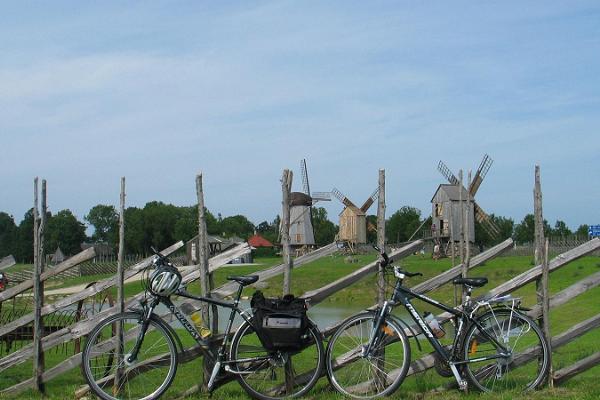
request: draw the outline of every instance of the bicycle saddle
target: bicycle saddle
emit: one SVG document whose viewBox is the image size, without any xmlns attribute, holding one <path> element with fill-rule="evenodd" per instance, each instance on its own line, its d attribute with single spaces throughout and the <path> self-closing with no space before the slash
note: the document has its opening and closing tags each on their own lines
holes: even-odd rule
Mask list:
<svg viewBox="0 0 600 400">
<path fill-rule="evenodd" d="M 245 286 L 249 285 L 258 281 L 259 277 L 258 275 L 251 275 L 247 276 L 228 276 L 226 280 L 235 281 L 244 286 Z"/>
<path fill-rule="evenodd" d="M 484 277 L 478 277 L 476 278 L 456 278 L 453 280 L 453 284 L 457 285 L 462 284 L 473 287 L 481 287 L 488 283 L 488 279 Z"/>
</svg>

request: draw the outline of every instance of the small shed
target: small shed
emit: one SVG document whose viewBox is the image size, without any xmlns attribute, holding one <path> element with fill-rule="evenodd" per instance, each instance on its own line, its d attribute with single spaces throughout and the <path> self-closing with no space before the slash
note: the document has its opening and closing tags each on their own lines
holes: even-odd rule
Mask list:
<svg viewBox="0 0 600 400">
<path fill-rule="evenodd" d="M 459 200 L 460 196 L 465 203 L 465 208 L 468 203 L 467 219 L 469 235 L 468 241 L 474 242 L 474 199 L 463 186 L 461 194 L 458 185 L 446 184 L 440 184 L 431 200 L 432 206 L 432 224 L 431 228 L 433 237 L 450 241 L 460 241 L 461 235 L 461 206 Z"/>
<path fill-rule="evenodd" d="M 367 240 L 366 230 L 367 226 L 366 221 L 366 213 L 357 207 L 353 206 L 346 206 L 339 215 L 339 227 L 338 240 L 350 242 L 354 244 L 365 244 Z"/>
<path fill-rule="evenodd" d="M 63 262 L 66 258 L 61 249 L 59 248 L 61 247 L 57 247 L 56 251 L 54 253 L 51 257 L 50 262 L 53 264 L 51 265 L 56 265 Z"/>
</svg>

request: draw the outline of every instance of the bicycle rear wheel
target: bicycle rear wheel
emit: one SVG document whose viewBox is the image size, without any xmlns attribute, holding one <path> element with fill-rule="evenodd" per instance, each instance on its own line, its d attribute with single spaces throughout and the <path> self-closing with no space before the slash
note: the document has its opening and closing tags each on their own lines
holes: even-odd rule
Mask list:
<svg viewBox="0 0 600 400">
<path fill-rule="evenodd" d="M 331 383 L 340 393 L 357 398 L 366 399 L 390 395 L 398 388 L 407 374 L 410 361 L 410 347 L 405 332 L 388 316 L 380 327 L 376 327 L 377 315 L 373 313 L 362 313 L 351 318 L 341 325 L 336 331 L 328 344 L 326 360 L 327 372 Z M 370 354 L 365 354 L 367 345 L 371 342 L 373 335 L 378 335 L 378 342 Z"/>
<path fill-rule="evenodd" d="M 461 352 L 465 361 L 473 361 L 464 365 L 465 375 L 470 384 L 479 390 L 488 392 L 511 391 L 523 391 L 535 389 L 544 382 L 549 365 L 549 350 L 548 345 L 539 327 L 533 320 L 526 316 L 509 309 L 490 310 L 476 319 L 479 325 L 473 323 L 466 333 Z M 500 347 L 488 338 L 492 337 L 509 351 L 510 356 L 501 356 L 502 351 Z M 481 357 L 499 356 L 498 358 L 478 361 Z"/>
<path fill-rule="evenodd" d="M 100 322 L 89 335 L 82 354 L 82 367 L 84 376 L 94 394 L 105 400 L 124 399 L 140 399 L 147 400 L 159 398 L 169 387 L 175 375 L 177 367 L 177 349 L 173 339 L 165 326 L 156 320 L 150 319 L 148 329 L 140 347 L 136 361 L 126 361 L 138 339 L 138 335 L 141 329 L 141 315 L 132 311 L 112 316 Z M 116 334 L 118 326 L 123 331 L 123 348 L 119 348 Z"/>
<path fill-rule="evenodd" d="M 238 362 L 232 364 L 233 369 L 242 373 L 237 376 L 239 383 L 249 395 L 256 399 L 265 400 L 300 397 L 306 394 L 316 383 L 321 375 L 323 367 L 325 355 L 320 333 L 313 325 L 309 327 L 303 339 L 306 346 L 298 351 L 269 351 L 264 348 L 254 329 L 248 322 L 244 322 L 237 331 L 232 341 L 229 360 Z"/>
</svg>

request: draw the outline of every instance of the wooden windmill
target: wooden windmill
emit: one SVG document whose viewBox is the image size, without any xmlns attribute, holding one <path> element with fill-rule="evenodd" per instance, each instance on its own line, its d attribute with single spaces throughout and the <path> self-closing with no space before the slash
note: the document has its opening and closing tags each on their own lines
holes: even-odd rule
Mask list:
<svg viewBox="0 0 600 400">
<path fill-rule="evenodd" d="M 366 218 L 366 213 L 377 198 L 379 194 L 379 189 L 376 189 L 360 208 L 355 205 L 351 200 L 337 189 L 333 187 L 332 193 L 345 207 L 339 215 L 339 227 L 338 240 L 349 243 L 352 247 L 354 245 L 359 245 L 367 243 L 367 230 L 368 226 Z"/>
<path fill-rule="evenodd" d="M 312 222 L 312 205 L 319 201 L 331 201 L 330 192 L 315 192 L 311 195 L 305 158 L 301 162 L 302 192 L 294 192 L 290 193 L 290 243 L 294 248 L 299 249 L 303 248 L 308 249 L 315 246 L 314 232 Z"/>
<path fill-rule="evenodd" d="M 443 176 L 448 180 L 450 184 L 456 187 L 455 189 L 445 188 L 445 191 L 450 194 L 451 201 L 457 201 L 452 194 L 454 190 L 457 194 L 459 190 L 463 190 L 462 198 L 469 201 L 472 205 L 473 210 L 469 212 L 469 215 L 473 214 L 475 219 L 479 222 L 484 230 L 494 239 L 500 235 L 500 229 L 483 209 L 474 201 L 474 197 L 481 185 L 493 162 L 489 155 L 485 154 L 473 178 L 467 191 L 464 188 L 458 189 L 459 181 L 446 165 L 440 160 L 437 168 Z M 456 211 L 449 210 L 444 211 L 445 208 L 440 200 L 436 200 L 436 196 L 440 191 L 444 185 L 440 185 L 436 194 L 432 200 L 433 206 L 433 221 L 439 221 L 437 226 L 437 236 L 442 237 L 449 237 L 449 232 L 453 232 L 452 236 L 452 240 L 456 240 L 460 234 L 460 228 L 458 227 Z M 450 221 L 452 228 L 448 227 L 444 230 L 444 221 Z M 471 233 L 469 240 L 474 241 L 474 237 Z M 473 233 L 474 227 L 468 230 Z M 448 218 L 448 213 L 454 214 Z M 469 224 L 473 223 L 469 217 Z"/>
</svg>

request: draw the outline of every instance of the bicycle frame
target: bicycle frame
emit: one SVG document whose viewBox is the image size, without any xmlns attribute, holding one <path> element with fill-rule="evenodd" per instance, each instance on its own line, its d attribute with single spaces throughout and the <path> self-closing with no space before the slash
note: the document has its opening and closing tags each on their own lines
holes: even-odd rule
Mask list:
<svg viewBox="0 0 600 400">
<path fill-rule="evenodd" d="M 235 373 L 239 373 L 228 368 L 229 364 L 235 364 L 241 362 L 265 360 L 269 358 L 264 356 L 238 360 L 226 360 L 225 358 L 227 345 L 229 341 L 235 315 L 239 314 L 247 323 L 252 324 L 251 317 L 243 310 L 239 308 L 239 301 L 243 288 L 241 284 L 234 302 L 227 302 L 212 298 L 192 295 L 184 289 L 177 290 L 174 295 L 191 299 L 231 309 L 223 340 L 217 353 L 215 363 L 208 385 L 208 389 L 211 390 L 222 365 L 225 364 L 227 372 Z M 192 325 L 175 304 L 171 301 L 170 297 L 163 297 L 153 296 L 152 300 L 148 308 L 144 310 L 144 318 L 140 332 L 132 353 L 127 360 L 131 362 L 135 359 L 140 348 L 148 327 L 150 319 L 155 309 L 158 304 L 164 304 L 177 319 L 200 346 L 207 347 L 208 342 L 202 338 L 196 328 Z"/>
<path fill-rule="evenodd" d="M 407 309 L 415 323 L 421 328 L 427 339 L 431 344 L 435 350 L 449 366 L 460 387 L 465 389 L 466 383 L 462 378 L 456 366 L 468 363 L 478 362 L 500 358 L 510 357 L 510 351 L 486 331 L 476 319 L 471 317 L 468 313 L 460 309 L 450 307 L 426 296 L 415 292 L 409 288 L 402 286 L 402 278 L 398 278 L 391 299 L 385 302 L 379 311 L 378 317 L 374 327 L 372 338 L 367 347 L 367 353 L 369 353 L 378 340 L 375 331 L 381 325 L 393 306 L 400 303 Z M 429 326 L 419 314 L 410 301 L 412 297 L 423 301 L 435 307 L 443 310 L 451 314 L 458 319 L 458 325 L 452 348 L 452 354 L 449 353 L 435 336 Z M 483 335 L 501 349 L 501 353 L 499 354 L 482 357 L 466 361 L 455 359 L 454 354 L 460 343 L 461 336 L 465 327 L 465 322 L 475 324 L 480 330 Z"/>
</svg>

